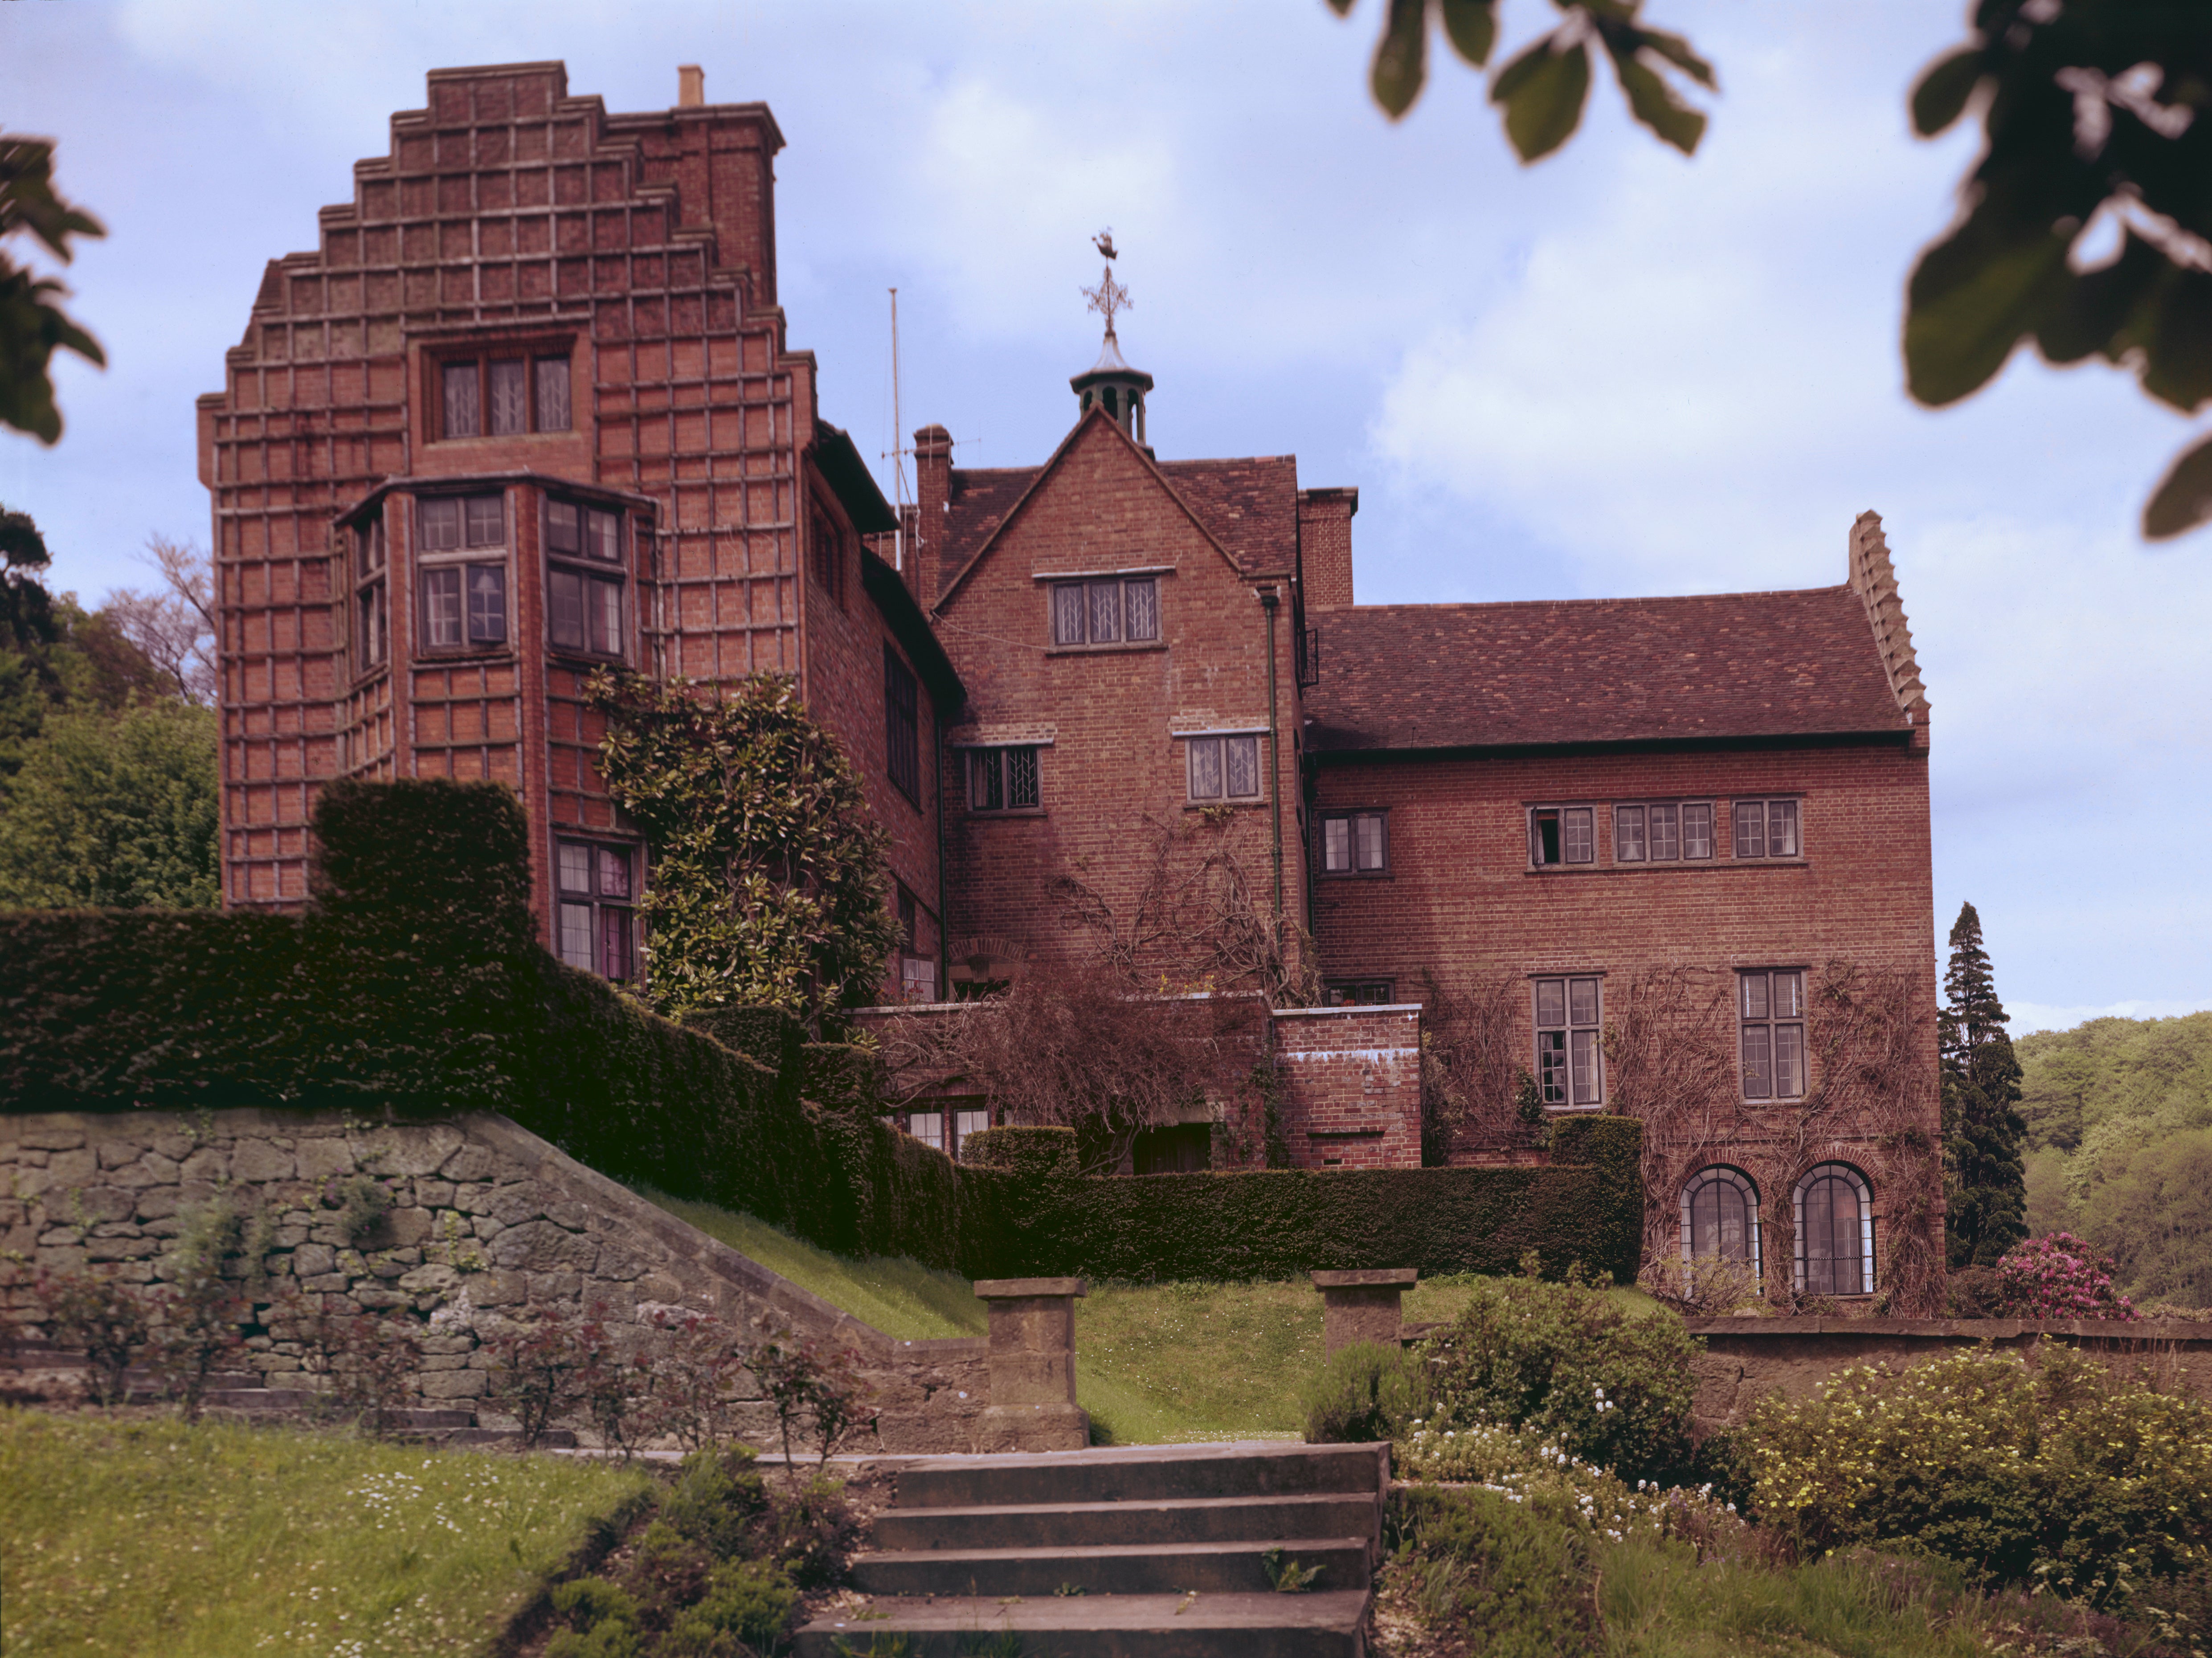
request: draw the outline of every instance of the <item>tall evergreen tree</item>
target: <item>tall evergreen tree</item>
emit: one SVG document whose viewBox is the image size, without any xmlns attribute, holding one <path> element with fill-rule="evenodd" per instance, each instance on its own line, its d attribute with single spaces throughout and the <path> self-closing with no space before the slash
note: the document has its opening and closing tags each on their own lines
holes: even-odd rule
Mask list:
<svg viewBox="0 0 2212 1658">
<path fill-rule="evenodd" d="M 2011 1246 L 2027 1236 L 2025 1174 L 2021 1151 L 2026 1126 L 2017 1109 L 2021 1096 L 2021 1070 L 2005 1028 L 2009 1020 L 1997 996 L 1977 912 L 1966 902 L 1948 937 L 1952 952 L 1943 983 L 1948 1004 L 1939 1013 L 1948 1254 L 1951 1267 L 1993 1265 Z"/>
</svg>

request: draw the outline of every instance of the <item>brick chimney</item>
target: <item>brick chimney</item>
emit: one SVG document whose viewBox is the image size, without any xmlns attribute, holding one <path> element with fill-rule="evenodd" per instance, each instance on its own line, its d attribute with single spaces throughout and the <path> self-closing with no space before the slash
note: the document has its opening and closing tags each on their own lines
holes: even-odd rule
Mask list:
<svg viewBox="0 0 2212 1658">
<path fill-rule="evenodd" d="M 1305 606 L 1309 610 L 1350 608 L 1354 604 L 1352 550 L 1351 519 L 1358 510 L 1358 493 L 1355 487 L 1304 489 L 1298 493 L 1299 541 L 1302 585 Z"/>
<path fill-rule="evenodd" d="M 703 86 L 703 68 L 698 65 L 682 65 L 678 67 L 679 86 L 678 107 L 701 107 L 705 102 Z"/>
<path fill-rule="evenodd" d="M 914 434 L 917 501 L 915 532 L 909 556 L 915 591 L 926 607 L 933 604 L 939 583 L 946 574 L 942 550 L 950 492 L 951 439 L 946 428 L 934 424 L 917 429 Z"/>
</svg>

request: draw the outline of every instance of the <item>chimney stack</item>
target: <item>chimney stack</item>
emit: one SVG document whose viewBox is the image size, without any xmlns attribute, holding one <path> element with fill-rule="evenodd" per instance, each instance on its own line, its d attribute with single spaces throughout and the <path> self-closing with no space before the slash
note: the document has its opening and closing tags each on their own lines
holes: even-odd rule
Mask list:
<svg viewBox="0 0 2212 1658">
<path fill-rule="evenodd" d="M 1357 488 L 1320 488 L 1298 491 L 1298 505 L 1301 576 L 1305 607 L 1310 610 L 1349 608 L 1354 605 L 1351 520 L 1358 510 L 1358 493 Z"/>
<path fill-rule="evenodd" d="M 679 87 L 678 107 L 699 107 L 704 105 L 703 68 L 694 64 L 678 66 Z"/>
<path fill-rule="evenodd" d="M 919 594 L 923 595 L 925 604 L 932 601 L 943 573 L 941 552 L 950 490 L 951 438 L 945 427 L 934 424 L 917 429 L 914 434 L 917 500 L 915 531 L 908 550 Z"/>
</svg>

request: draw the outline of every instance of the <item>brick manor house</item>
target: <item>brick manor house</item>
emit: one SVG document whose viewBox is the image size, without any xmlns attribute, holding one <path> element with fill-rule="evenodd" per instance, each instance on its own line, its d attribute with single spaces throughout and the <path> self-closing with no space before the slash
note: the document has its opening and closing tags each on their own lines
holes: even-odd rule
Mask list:
<svg viewBox="0 0 2212 1658">
<path fill-rule="evenodd" d="M 1152 379 L 1124 362 L 1110 324 L 1059 447 L 1032 467 L 960 469 L 941 426 L 915 434 L 918 501 L 900 521 L 846 434 L 820 417 L 815 357 L 789 347 L 777 295 L 772 161 L 783 139 L 763 104 L 708 104 L 690 69 L 676 108 L 620 115 L 568 90 L 558 63 L 432 71 L 426 108 L 394 115 L 389 154 L 356 164 L 351 200 L 321 210 L 319 246 L 270 262 L 220 390 L 198 403 L 199 473 L 212 494 L 221 620 L 223 895 L 232 907 L 301 902 L 315 786 L 336 776 L 497 778 L 526 804 L 543 937 L 565 960 L 619 981 L 638 974 L 645 849 L 599 780 L 581 683 L 605 663 L 713 683 L 763 670 L 788 674 L 852 756 L 889 837 L 902 944 L 886 971 L 885 1003 L 941 1004 L 1009 981 L 1074 946 L 1045 891 L 1073 874 L 1109 905 L 1134 902 L 1147 836 L 1201 822 L 1242 834 L 1261 902 L 1310 933 L 1326 1005 L 1263 1011 L 1291 1162 L 1321 1168 L 1419 1164 L 1423 1010 L 1435 984 L 1510 984 L 1510 1041 L 1547 1113 L 1640 1108 L 1621 1030 L 1638 997 L 1693 981 L 1721 1060 L 1675 1117 L 1728 1126 L 1704 1134 L 1647 1119 L 1654 1246 L 1746 1260 L 1772 1291 L 1868 1295 L 1882 1283 L 1887 1219 L 1907 1183 L 1885 1150 L 1901 1125 L 1935 1128 L 1935 994 L 1927 709 L 1879 519 L 1850 525 L 1840 583 L 1805 591 L 1625 600 L 1386 605 L 1354 603 L 1352 488 L 1302 485 L 1295 457 L 1163 460 L 1147 440 Z M 1848 1108 L 1821 1069 L 1820 999 L 1839 969 L 1898 986 L 1907 1065 L 1887 1112 Z M 1139 1169 L 1204 1166 L 1223 1141 L 1203 1122 L 1139 1146 Z M 944 1101 L 910 1126 L 949 1151 L 988 1117 L 981 1102 Z M 1534 1156 L 1521 1140 L 1462 1125 L 1445 1156 L 1474 1163 Z"/>
</svg>

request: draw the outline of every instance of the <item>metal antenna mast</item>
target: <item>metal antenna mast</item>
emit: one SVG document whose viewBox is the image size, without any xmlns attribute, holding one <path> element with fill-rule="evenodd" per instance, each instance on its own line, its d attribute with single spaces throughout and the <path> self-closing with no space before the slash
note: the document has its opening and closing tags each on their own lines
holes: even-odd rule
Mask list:
<svg viewBox="0 0 2212 1658">
<path fill-rule="evenodd" d="M 891 346 L 891 386 L 893 403 L 893 447 L 886 453 L 894 462 L 894 503 L 898 528 L 895 535 L 895 556 L 897 567 L 902 573 L 904 565 L 906 514 L 906 482 L 903 460 L 911 452 L 903 427 L 901 393 L 897 304 L 897 288 L 889 288 Z"/>
</svg>

